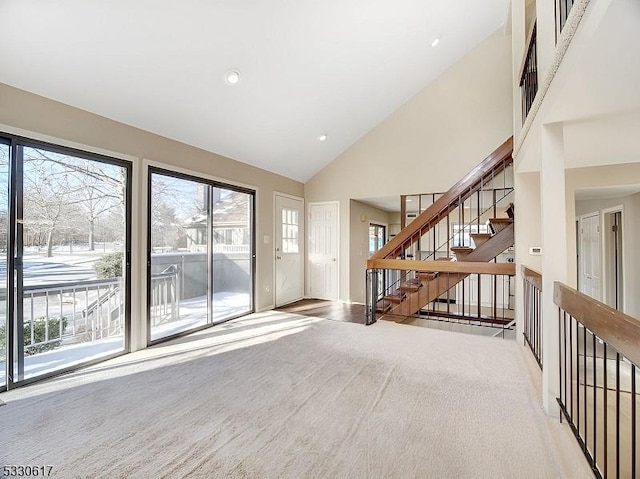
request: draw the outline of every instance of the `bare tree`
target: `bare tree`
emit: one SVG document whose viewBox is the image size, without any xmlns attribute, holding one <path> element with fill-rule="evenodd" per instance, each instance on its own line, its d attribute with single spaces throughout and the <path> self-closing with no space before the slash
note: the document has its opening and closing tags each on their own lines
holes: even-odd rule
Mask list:
<svg viewBox="0 0 640 479">
<path fill-rule="evenodd" d="M 43 150 L 30 148 L 24 158 L 24 185 L 25 213 L 30 220 L 32 233 L 44 229 L 46 233 L 47 257 L 52 254 L 53 236 L 57 229 L 64 228 L 69 233 L 75 229 L 73 236 L 79 233 L 88 239 L 90 251 L 95 249 L 95 236 L 96 220 L 101 216 L 117 209 L 121 214 L 120 230 L 124 230 L 125 190 L 125 173 L 123 168 L 108 164 L 85 159 L 67 156 Z M 72 220 L 73 227 L 63 224 Z M 38 222 L 39 228 L 34 226 Z"/>
</svg>

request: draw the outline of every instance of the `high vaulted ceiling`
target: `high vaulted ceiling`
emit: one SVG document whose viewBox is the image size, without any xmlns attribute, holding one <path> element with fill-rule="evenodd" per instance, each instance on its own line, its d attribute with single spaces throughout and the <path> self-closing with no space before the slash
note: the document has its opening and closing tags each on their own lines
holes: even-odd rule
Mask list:
<svg viewBox="0 0 640 479">
<path fill-rule="evenodd" d="M 302 181 L 306 181 L 505 22 L 509 0 L 267 0 L 1 0 L 0 5 L 0 81 L 82 109 Z M 225 72 L 235 69 L 241 73 L 240 82 L 232 87 L 225 82 Z M 430 46 L 435 38 L 441 38 L 438 47 Z M 326 142 L 317 138 L 326 133 Z"/>
</svg>

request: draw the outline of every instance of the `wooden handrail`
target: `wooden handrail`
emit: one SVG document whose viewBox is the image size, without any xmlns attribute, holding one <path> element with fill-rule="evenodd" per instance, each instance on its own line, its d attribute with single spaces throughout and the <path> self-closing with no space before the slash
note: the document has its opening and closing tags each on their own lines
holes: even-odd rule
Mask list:
<svg viewBox="0 0 640 479">
<path fill-rule="evenodd" d="M 620 353 L 636 365 L 640 367 L 640 320 L 616 310 L 560 282 L 554 282 L 554 303 L 581 323 L 602 340 L 611 345 Z"/>
<path fill-rule="evenodd" d="M 404 248 L 415 241 L 414 237 L 419 231 L 423 231 L 432 227 L 444 216 L 454 209 L 461 197 L 483 181 L 486 175 L 494 171 L 507 160 L 512 161 L 513 137 L 510 137 L 484 160 L 453 186 L 405 228 L 373 255 L 370 259 L 396 258 L 401 254 Z"/>
<path fill-rule="evenodd" d="M 461 261 L 426 261 L 391 259 L 369 259 L 367 262 L 367 269 L 384 269 L 410 271 L 439 272 L 444 273 L 485 274 L 506 275 L 515 275 L 515 263 L 496 263 Z"/>
<path fill-rule="evenodd" d="M 530 283 L 539 290 L 542 291 L 542 277 L 541 273 L 526 266 L 522 265 L 522 270 L 521 268 L 522 275 L 525 280 Z"/>
</svg>

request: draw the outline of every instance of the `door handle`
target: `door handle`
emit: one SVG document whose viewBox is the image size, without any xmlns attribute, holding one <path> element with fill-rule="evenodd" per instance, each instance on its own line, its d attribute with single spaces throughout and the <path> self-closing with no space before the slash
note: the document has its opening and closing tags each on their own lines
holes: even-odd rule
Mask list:
<svg viewBox="0 0 640 479">
<path fill-rule="evenodd" d="M 338 260 L 336 258 L 332 258 L 332 261 L 335 262 Z"/>
<path fill-rule="evenodd" d="M 277 261 L 278 260 L 281 260 L 281 257 L 280 256 L 276 256 Z"/>
</svg>

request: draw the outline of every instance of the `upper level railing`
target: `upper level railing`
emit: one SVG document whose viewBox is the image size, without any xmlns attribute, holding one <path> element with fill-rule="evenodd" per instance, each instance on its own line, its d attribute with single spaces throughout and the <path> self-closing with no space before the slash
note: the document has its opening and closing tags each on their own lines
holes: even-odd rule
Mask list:
<svg viewBox="0 0 640 479">
<path fill-rule="evenodd" d="M 640 399 L 637 389 L 640 360 L 640 320 L 620 312 L 557 281 L 554 285 L 554 303 L 560 307 L 559 322 L 559 364 L 560 392 L 558 400 L 563 416 L 567 419 L 596 477 L 638 478 L 638 459 L 639 454 L 638 437 L 639 422 L 637 413 Z"/>
<path fill-rule="evenodd" d="M 542 275 L 536 271 L 523 265 L 522 267 L 523 287 L 523 300 L 524 320 L 523 331 L 524 340 L 530 348 L 540 367 L 542 370 Z"/>
<path fill-rule="evenodd" d="M 526 57 L 523 66 L 519 84 L 521 92 L 522 112 L 522 123 L 524 124 L 533 104 L 538 88 L 537 46 L 537 24 L 534 24 L 529 40 Z"/>
<path fill-rule="evenodd" d="M 555 6 L 556 12 L 555 11 L 556 23 L 556 43 L 566 23 L 575 0 L 556 0 Z"/>
<path fill-rule="evenodd" d="M 483 192 L 485 188 L 493 191 L 500 180 L 499 175 L 503 174 L 502 186 L 505 192 L 513 189 L 507 183 L 505 171 L 512 163 L 513 138 L 511 137 L 502 144 L 481 163 L 468 173 L 458 182 L 445 193 L 438 198 L 423 212 L 418 217 L 373 255 L 370 259 L 392 259 L 405 256 L 405 252 L 412 249 L 423 237 L 428 237 L 427 233 L 441 223 L 446 224 L 446 234 L 448 239 L 451 223 L 450 214 L 458 208 L 458 225 L 470 224 L 469 211 L 476 210 L 476 224 L 480 224 L 482 220 L 482 212 L 489 214 L 494 211 L 493 205 L 489 211 L 484 211 L 485 196 Z M 464 238 L 464 231 L 460 231 L 459 239 Z M 436 252 L 437 244 L 433 244 L 431 250 Z M 476 201 L 473 205 L 469 203 Z"/>
</svg>

